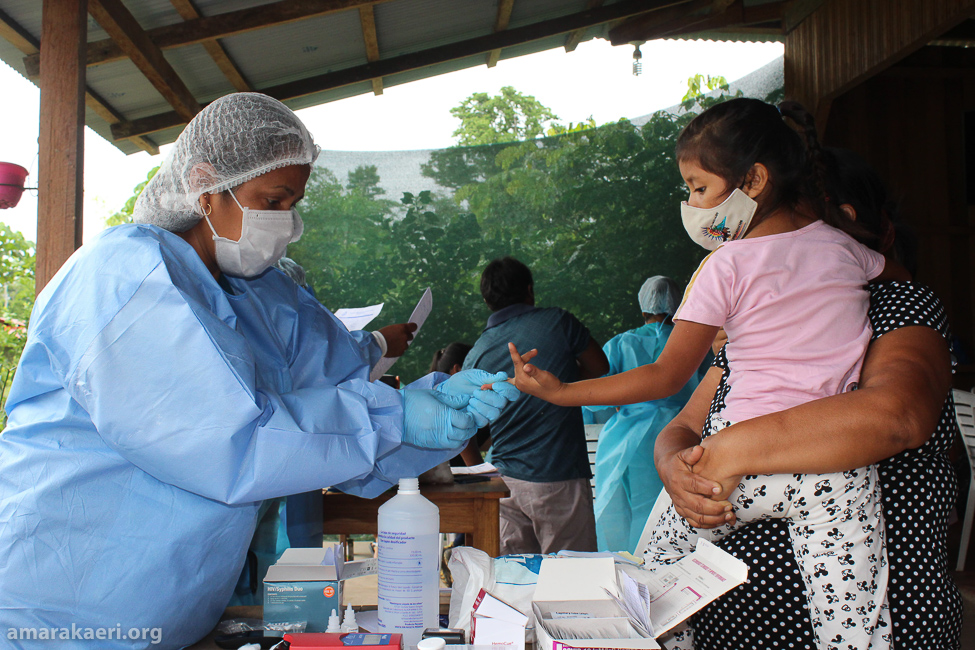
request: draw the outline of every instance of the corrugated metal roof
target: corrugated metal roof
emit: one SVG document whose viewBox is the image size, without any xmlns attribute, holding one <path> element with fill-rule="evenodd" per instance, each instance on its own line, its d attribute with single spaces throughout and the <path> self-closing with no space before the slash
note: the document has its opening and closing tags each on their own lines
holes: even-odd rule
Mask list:
<svg viewBox="0 0 975 650">
<path fill-rule="evenodd" d="M 357 4 L 346 0 L 341 5 L 352 8 L 229 35 L 218 40 L 251 88 L 273 92 L 278 86 L 352 69 L 359 77 L 315 80 L 322 86 L 280 89 L 283 101 L 296 109 L 373 91 L 371 67 L 386 65 L 382 85 L 391 86 L 483 64 L 488 60 L 484 38 L 494 34 L 499 0 L 382 0 L 372 4 L 380 59 L 370 66 Z M 88 65 L 87 86 L 128 123 L 146 118 L 164 118 L 174 110 L 140 70 L 127 58 Z M 577 19 L 587 10 L 587 0 L 514 0 L 506 35 L 513 35 L 499 55 L 505 59 L 565 45 L 566 30 L 559 31 L 549 20 Z M 163 49 L 163 55 L 198 102 L 204 104 L 236 89 L 201 43 Z M 171 0 L 124 0 L 125 6 L 146 32 L 185 22 Z M 256 8 L 326 7 L 327 0 L 288 1 L 250 0 L 196 0 L 195 5 L 204 18 Z M 0 0 L 0 11 L 21 30 L 40 41 L 42 3 L 38 0 Z M 614 11 L 627 17 L 671 3 L 660 0 L 606 0 L 589 15 L 605 16 Z M 90 108 L 85 112 L 88 126 L 129 154 L 140 149 L 130 140 L 112 140 L 111 125 Z M 177 119 L 164 119 L 146 135 L 157 144 L 172 142 L 183 128 Z M 0 38 L 0 58 L 27 77 L 23 51 Z M 581 41 L 607 34 L 606 21 L 589 21 Z M 88 44 L 108 39 L 108 35 L 96 21 L 89 19 Z M 745 40 L 733 33 L 707 32 L 709 38 Z M 459 44 L 464 47 L 435 57 L 429 51 Z M 746 0 L 745 6 L 760 6 L 781 0 Z M 412 56 L 425 58 L 415 66 Z"/>
</svg>

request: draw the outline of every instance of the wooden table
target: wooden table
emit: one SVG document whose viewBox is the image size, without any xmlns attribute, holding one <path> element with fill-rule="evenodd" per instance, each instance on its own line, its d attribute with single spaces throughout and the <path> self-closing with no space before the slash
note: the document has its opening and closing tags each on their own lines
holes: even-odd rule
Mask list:
<svg viewBox="0 0 975 650">
<path fill-rule="evenodd" d="M 481 549 L 494 558 L 500 554 L 499 512 L 499 500 L 511 494 L 500 477 L 480 482 L 421 486 L 421 494 L 440 508 L 440 532 L 465 534 L 465 544 Z M 397 493 L 395 488 L 373 499 L 366 499 L 342 493 L 326 492 L 324 496 L 323 529 L 324 534 L 377 534 L 378 508 Z"/>
</svg>

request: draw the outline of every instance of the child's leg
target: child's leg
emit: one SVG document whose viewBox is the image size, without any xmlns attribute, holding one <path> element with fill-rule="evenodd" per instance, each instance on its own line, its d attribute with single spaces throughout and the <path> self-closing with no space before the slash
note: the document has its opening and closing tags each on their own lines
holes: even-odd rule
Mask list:
<svg viewBox="0 0 975 650">
<path fill-rule="evenodd" d="M 795 502 L 797 506 L 805 493 L 820 501 L 809 508 L 798 506 L 790 519 L 789 528 L 801 574 L 807 586 L 815 633 L 820 648 L 885 650 L 891 647 L 892 633 L 887 597 L 888 573 L 880 490 L 875 467 L 871 466 L 837 474 L 805 476 Z"/>
<path fill-rule="evenodd" d="M 818 647 L 822 649 L 863 649 L 884 650 L 890 647 L 891 630 L 886 598 L 888 573 L 879 486 L 875 467 L 866 467 L 842 473 L 811 475 L 781 475 L 745 477 L 731 496 L 739 522 L 744 523 L 770 517 L 787 519 L 796 559 L 805 583 Z M 715 529 L 718 535 L 724 534 L 723 529 Z"/>
</svg>

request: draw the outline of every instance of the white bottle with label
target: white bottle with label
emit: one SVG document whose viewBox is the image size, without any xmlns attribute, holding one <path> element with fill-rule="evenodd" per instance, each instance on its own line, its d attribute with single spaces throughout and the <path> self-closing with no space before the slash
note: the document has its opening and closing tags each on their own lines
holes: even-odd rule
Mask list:
<svg viewBox="0 0 975 650">
<path fill-rule="evenodd" d="M 382 631 L 402 634 L 404 648 L 417 645 L 425 628 L 439 628 L 440 533 L 439 528 L 439 508 L 420 494 L 416 477 L 400 479 L 397 495 L 381 506 L 378 511 L 378 623 Z"/>
</svg>

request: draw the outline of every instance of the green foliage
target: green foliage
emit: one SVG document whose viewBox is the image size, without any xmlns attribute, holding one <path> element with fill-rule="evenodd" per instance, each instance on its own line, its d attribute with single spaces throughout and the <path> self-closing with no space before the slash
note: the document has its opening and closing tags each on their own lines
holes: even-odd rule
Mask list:
<svg viewBox="0 0 975 650">
<path fill-rule="evenodd" d="M 289 248 L 289 255 L 304 266 L 320 300 L 330 309 L 386 302 L 383 313 L 371 328 L 406 320 L 425 287 L 432 286 L 435 312 L 413 346 L 392 370 L 408 382 L 425 374 L 435 351 L 453 341 L 475 342 L 489 314 L 479 294 L 480 272 L 491 259 L 511 254 L 533 268 L 539 306 L 560 306 L 576 314 L 601 342 L 641 323 L 635 292 L 649 275 L 664 274 L 685 283 L 704 253 L 689 240 L 680 222 L 678 205 L 686 195 L 673 154 L 677 136 L 692 115 L 675 116 L 660 112 L 640 128 L 625 120 L 597 127 L 592 121 L 568 127 L 555 126 L 548 137 L 467 147 L 460 146 L 433 153 L 423 172 L 453 193 L 447 197 L 424 191 L 405 194 L 398 205 L 379 199 L 351 180 L 344 185 L 325 169 L 314 169 L 301 210 L 306 224 L 304 238 Z"/>
<path fill-rule="evenodd" d="M 688 79 L 688 91 L 682 99 L 682 103 L 691 100 L 704 94 L 719 89 L 726 92 L 729 88 L 728 82 L 724 76 L 718 75 L 713 76 L 708 75 L 696 74 Z"/>
<path fill-rule="evenodd" d="M 35 248 L 33 242 L 27 241 L 20 232 L 11 229 L 8 225 L 0 223 L 0 396 L 5 401 L 10 382 L 26 342 L 28 321 L 34 302 L 34 289 Z M 1 420 L 5 424 L 6 418 L 4 413 Z"/>
<path fill-rule="evenodd" d="M 134 209 L 135 203 L 147 184 L 157 172 L 160 166 L 156 166 L 149 171 L 146 180 L 141 182 L 134 187 L 132 196 L 126 202 L 121 209 L 105 219 L 105 226 L 109 227 L 127 223 L 132 223 L 132 216 Z"/>
<path fill-rule="evenodd" d="M 472 146 L 534 139 L 545 132 L 545 123 L 554 121 L 558 119 L 554 113 L 531 96 L 522 94 L 509 86 L 501 88 L 501 95 L 490 96 L 486 93 L 476 93 L 467 98 L 458 106 L 450 110 L 452 115 L 461 120 L 461 126 L 453 133 L 461 146 Z"/>
<path fill-rule="evenodd" d="M 598 127 L 593 117 L 591 116 L 586 120 L 577 124 L 571 122 L 566 126 L 559 124 L 554 124 L 546 131 L 546 135 L 551 136 L 574 132 L 589 130 Z"/>
<path fill-rule="evenodd" d="M 708 109 L 717 104 L 732 98 L 742 97 L 743 93 L 740 89 L 730 96 L 725 93 L 729 90 L 728 82 L 724 77 L 719 75 L 714 76 L 697 74 L 688 79 L 688 91 L 683 98 L 681 104 L 684 111 L 690 111 L 697 107 L 702 111 Z M 709 97 L 705 94 L 720 89 L 720 94 L 715 97 Z"/>
<path fill-rule="evenodd" d="M 369 166 L 360 166 L 348 174 L 349 178 L 346 188 L 357 192 L 366 197 L 373 198 L 386 193 L 379 185 L 380 181 L 376 165 Z"/>
</svg>

